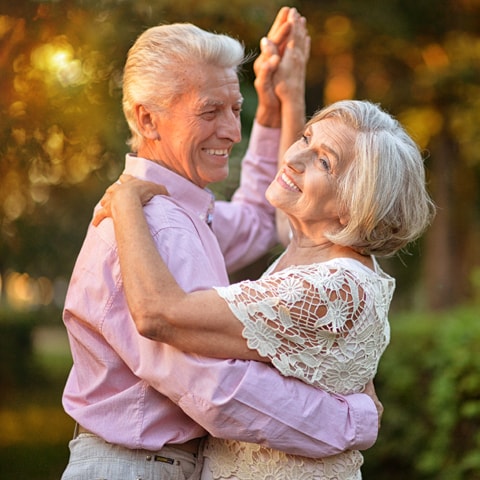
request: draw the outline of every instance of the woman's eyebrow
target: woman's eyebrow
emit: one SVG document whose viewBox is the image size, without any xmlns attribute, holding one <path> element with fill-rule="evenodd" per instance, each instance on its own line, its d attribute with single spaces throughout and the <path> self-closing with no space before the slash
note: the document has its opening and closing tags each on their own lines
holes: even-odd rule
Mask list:
<svg viewBox="0 0 480 480">
<path fill-rule="evenodd" d="M 340 161 L 340 157 L 337 152 L 330 147 L 324 143 L 320 144 L 321 148 L 325 150 L 335 157 L 336 161 L 338 162 Z"/>
</svg>

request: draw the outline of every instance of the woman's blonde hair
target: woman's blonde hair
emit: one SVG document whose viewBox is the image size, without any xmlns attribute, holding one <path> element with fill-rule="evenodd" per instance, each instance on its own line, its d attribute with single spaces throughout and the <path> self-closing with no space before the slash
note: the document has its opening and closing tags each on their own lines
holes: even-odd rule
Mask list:
<svg viewBox="0 0 480 480">
<path fill-rule="evenodd" d="M 133 151 L 137 151 L 143 140 L 136 122 L 135 105 L 146 105 L 159 111 L 167 109 L 178 96 L 185 93 L 195 79 L 190 76 L 180 75 L 188 67 L 206 68 L 210 65 L 237 70 L 245 61 L 244 47 L 239 41 L 226 35 L 211 33 L 188 23 L 177 23 L 168 25 L 162 25 L 150 28 L 141 34 L 129 51 L 123 74 L 123 110 L 133 137 L 129 141 Z"/>
<path fill-rule="evenodd" d="M 308 123 L 313 123 L 326 118 L 336 118 L 356 132 L 353 158 L 338 178 L 338 200 L 342 216 L 346 214 L 347 224 L 339 231 L 330 233 L 328 237 L 333 243 L 349 246 L 364 254 L 371 254 L 381 256 L 391 256 L 421 235 L 432 220 L 435 214 L 435 207 L 426 189 L 425 171 L 423 159 L 418 147 L 397 120 L 376 105 L 366 101 L 345 100 L 330 105 L 317 112 Z"/>
</svg>

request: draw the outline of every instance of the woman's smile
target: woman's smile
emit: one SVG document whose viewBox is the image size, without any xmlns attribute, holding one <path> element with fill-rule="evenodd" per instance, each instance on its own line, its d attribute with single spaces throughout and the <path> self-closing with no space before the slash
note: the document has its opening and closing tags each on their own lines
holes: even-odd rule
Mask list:
<svg viewBox="0 0 480 480">
<path fill-rule="evenodd" d="M 301 190 L 284 171 L 278 176 L 277 180 L 283 187 L 295 192 L 301 192 Z"/>
</svg>

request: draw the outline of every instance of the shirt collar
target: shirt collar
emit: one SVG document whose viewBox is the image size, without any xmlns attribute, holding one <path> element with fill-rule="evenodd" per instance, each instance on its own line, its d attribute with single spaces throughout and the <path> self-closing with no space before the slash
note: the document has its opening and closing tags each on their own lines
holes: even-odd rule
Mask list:
<svg viewBox="0 0 480 480">
<path fill-rule="evenodd" d="M 124 173 L 165 186 L 171 196 L 185 208 L 198 218 L 210 224 L 213 215 L 214 203 L 214 195 L 210 190 L 201 188 L 191 182 L 180 175 L 166 168 L 151 160 L 136 156 L 132 154 L 127 154 Z"/>
</svg>

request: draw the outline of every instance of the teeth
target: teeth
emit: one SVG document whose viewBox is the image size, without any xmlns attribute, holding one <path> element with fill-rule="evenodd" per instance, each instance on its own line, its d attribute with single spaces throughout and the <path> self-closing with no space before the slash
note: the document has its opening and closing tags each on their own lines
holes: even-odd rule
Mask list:
<svg viewBox="0 0 480 480">
<path fill-rule="evenodd" d="M 283 182 L 284 182 L 291 188 L 297 191 L 301 191 L 300 190 L 284 173 L 281 176 Z"/>
<path fill-rule="evenodd" d="M 208 149 L 206 150 L 205 150 L 207 154 L 212 155 L 219 155 L 221 156 L 228 155 L 228 150 L 224 149 Z"/>
</svg>

